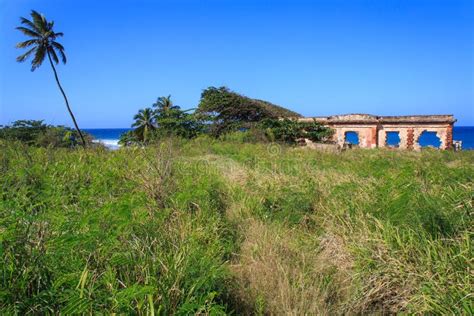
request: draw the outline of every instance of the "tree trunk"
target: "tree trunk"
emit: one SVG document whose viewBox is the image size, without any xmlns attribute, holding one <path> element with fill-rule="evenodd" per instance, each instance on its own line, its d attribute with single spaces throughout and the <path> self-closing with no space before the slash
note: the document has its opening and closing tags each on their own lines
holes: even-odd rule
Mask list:
<svg viewBox="0 0 474 316">
<path fill-rule="evenodd" d="M 49 50 L 47 53 L 49 61 L 54 73 L 57 84 L 64 98 L 67 108 L 68 111 L 73 121 L 75 127 L 81 138 L 83 147 L 86 148 L 86 143 L 83 135 L 80 129 L 79 128 L 75 118 L 69 105 L 69 103 L 65 93 L 59 81 L 59 79 L 55 68 L 50 55 Z"/>
</svg>

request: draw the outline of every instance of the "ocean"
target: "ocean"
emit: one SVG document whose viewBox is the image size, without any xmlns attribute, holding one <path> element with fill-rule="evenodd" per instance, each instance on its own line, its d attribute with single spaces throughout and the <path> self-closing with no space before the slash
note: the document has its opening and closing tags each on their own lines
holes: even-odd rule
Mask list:
<svg viewBox="0 0 474 316">
<path fill-rule="evenodd" d="M 131 130 L 130 128 L 97 128 L 95 129 L 85 129 L 83 130 L 95 137 L 97 142 L 101 142 L 110 149 L 119 149 L 118 141 L 121 134 Z M 455 126 L 453 129 L 453 139 L 462 141 L 462 146 L 463 150 L 474 150 L 474 126 Z M 420 144 L 423 146 L 433 146 L 437 147 L 439 144 L 438 138 L 432 133 L 427 133 L 420 138 Z M 398 137 L 389 134 L 387 138 L 387 143 L 390 145 L 395 145 L 398 141 Z M 350 142 L 357 143 L 357 139 L 356 135 L 348 134 L 348 141 Z"/>
<path fill-rule="evenodd" d="M 125 133 L 131 130 L 131 128 L 97 128 L 93 129 L 82 129 L 86 132 L 92 135 L 95 139 L 94 141 L 102 143 L 107 147 L 111 149 L 117 149 L 120 147 L 118 143 L 121 134 Z"/>
</svg>

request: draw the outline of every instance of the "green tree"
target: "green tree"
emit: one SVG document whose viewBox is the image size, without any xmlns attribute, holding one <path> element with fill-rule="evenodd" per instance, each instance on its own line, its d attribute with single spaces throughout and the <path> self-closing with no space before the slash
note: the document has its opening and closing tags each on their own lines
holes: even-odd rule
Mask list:
<svg viewBox="0 0 474 316">
<path fill-rule="evenodd" d="M 242 128 L 247 128 L 252 127 L 255 123 L 267 118 L 276 119 L 286 117 L 300 117 L 301 115 L 289 110 L 266 101 L 254 99 L 244 96 L 232 91 L 226 87 L 209 87 L 202 92 L 200 101 L 197 112 L 208 117 L 211 123 L 211 133 L 217 136 L 230 131 Z"/>
<path fill-rule="evenodd" d="M 153 106 L 156 110 L 157 114 L 161 115 L 164 114 L 168 113 L 173 110 L 181 108 L 178 106 L 174 105 L 173 101 L 171 99 L 171 95 L 159 97 L 155 103 L 154 102 Z"/>
<path fill-rule="evenodd" d="M 31 146 L 44 147 L 63 147 L 70 148 L 78 145 L 79 135 L 76 130 L 62 126 L 55 126 L 44 124 L 42 120 L 19 120 L 12 123 L 12 125 L 3 127 L 0 128 L 0 139 L 12 141 L 18 141 Z M 86 133 L 84 136 L 88 145 L 92 145 L 92 137 Z"/>
<path fill-rule="evenodd" d="M 134 130 L 131 130 L 121 134 L 120 137 L 119 141 L 119 145 L 125 146 L 129 146 L 134 145 L 138 143 L 140 143 Z"/>
<path fill-rule="evenodd" d="M 152 108 L 146 108 L 140 110 L 134 117 L 135 122 L 132 125 L 132 127 L 135 127 L 134 133 L 135 133 L 139 141 L 147 142 L 148 138 L 151 131 L 155 130 L 155 114 Z"/>
<path fill-rule="evenodd" d="M 171 99 L 171 95 L 159 97 L 153 105 L 155 109 L 155 114 L 156 132 L 157 136 L 168 136 L 172 135 L 187 138 L 193 138 L 203 131 L 203 124 L 196 114 L 187 113 L 195 109 L 181 110 L 180 106 L 174 104 Z"/>
<path fill-rule="evenodd" d="M 34 145 L 39 135 L 44 133 L 48 127 L 47 125 L 43 123 L 43 120 L 20 120 L 13 122 L 12 126 L 6 126 L 0 129 L 0 138 L 12 140 L 17 140 L 26 144 L 30 145 Z"/>
<path fill-rule="evenodd" d="M 175 136 L 190 139 L 204 132 L 206 127 L 202 119 L 200 114 L 192 113 L 187 113 L 195 109 L 182 110 L 178 105 L 174 105 L 170 95 L 157 98 L 159 99 L 151 106 L 155 109 L 149 108 L 141 109 L 134 117 L 135 122 L 132 125 L 135 129 L 121 135 L 119 142 L 121 145 L 128 146 L 137 144 L 150 143 L 156 140 L 164 137 Z"/>
<path fill-rule="evenodd" d="M 159 115 L 156 116 L 156 120 L 157 128 L 156 133 L 160 136 L 168 136 L 172 135 L 181 137 L 189 139 L 195 137 L 200 134 L 204 132 L 205 127 L 199 116 L 193 113 L 186 113 L 190 110 L 184 111 L 178 107 L 169 111 L 165 114 Z"/>
<path fill-rule="evenodd" d="M 31 56 L 34 56 L 31 63 L 32 66 L 31 71 L 33 71 L 40 67 L 46 56 L 47 56 L 54 73 L 57 84 L 64 98 L 67 109 L 71 117 L 75 127 L 81 138 L 83 146 L 86 147 L 86 142 L 82 133 L 78 126 L 77 122 L 69 104 L 67 97 L 60 83 L 56 69 L 54 65 L 59 63 L 58 54 L 65 65 L 66 61 L 66 56 L 64 52 L 64 47 L 56 41 L 57 38 L 63 36 L 63 32 L 54 32 L 53 28 L 54 24 L 54 21 L 49 21 L 41 14 L 33 10 L 31 12 L 32 21 L 29 20 L 23 17 L 20 18 L 21 22 L 24 26 L 20 26 L 16 28 L 31 39 L 17 44 L 17 48 L 28 48 L 28 50 L 23 54 L 17 57 L 17 62 L 23 62 Z"/>
</svg>

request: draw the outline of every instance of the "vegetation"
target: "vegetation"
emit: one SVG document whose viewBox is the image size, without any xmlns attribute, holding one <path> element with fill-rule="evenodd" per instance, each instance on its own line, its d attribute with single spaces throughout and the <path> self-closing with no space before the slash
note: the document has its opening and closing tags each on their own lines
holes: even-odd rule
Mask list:
<svg viewBox="0 0 474 316">
<path fill-rule="evenodd" d="M 11 125 L 0 128 L 0 140 L 9 141 L 17 141 L 27 145 L 43 147 L 74 147 L 80 144 L 78 140 L 80 136 L 77 131 L 63 126 L 55 126 L 44 124 L 43 121 L 33 120 L 19 120 L 12 123 Z M 92 145 L 92 137 L 86 133 L 84 139 L 89 146 Z"/>
<path fill-rule="evenodd" d="M 155 129 L 155 115 L 154 111 L 150 108 L 146 108 L 140 110 L 133 118 L 135 122 L 132 125 L 132 127 L 135 127 L 134 133 L 139 141 L 143 142 L 147 142 L 149 138 L 149 134 Z"/>
<path fill-rule="evenodd" d="M 264 130 L 268 138 L 272 141 L 277 141 L 292 144 L 296 143 L 300 139 L 305 138 L 315 142 L 323 141 L 327 141 L 334 132 L 330 129 L 323 126 L 315 121 L 311 122 L 302 122 L 292 119 L 264 119 L 258 126 L 259 128 Z"/>
<path fill-rule="evenodd" d="M 402 152 L 386 150 L 354 150 L 337 153 L 326 153 L 281 145 L 252 144 L 233 141 L 230 133 L 225 141 L 203 136 L 190 140 L 172 139 L 153 146 L 106 151 L 102 148 L 82 150 L 39 148 L 4 141 L 0 143 L 0 271 L 0 308 L 3 314 L 70 314 L 74 313 L 161 314 L 337 314 L 396 313 L 472 314 L 472 251 L 474 152 L 455 152 L 427 150 L 422 152 Z"/>
<path fill-rule="evenodd" d="M 256 141 L 271 142 L 277 141 L 294 144 L 301 138 L 307 138 L 313 141 L 324 141 L 332 134 L 331 130 L 315 122 L 299 122 L 294 118 L 300 115 L 293 112 L 265 101 L 256 100 L 241 96 L 224 87 L 218 88 L 211 87 L 203 91 L 201 100 L 196 112 L 188 113 L 193 109 L 184 111 L 171 100 L 171 96 L 159 97 L 153 107 L 140 110 L 134 117 L 133 130 L 122 135 L 120 141 L 122 145 L 148 144 L 170 136 L 176 136 L 187 139 L 191 139 L 203 134 L 224 138 L 235 137 L 232 133 L 238 131 L 247 131 L 238 137 L 242 137 Z"/>
<path fill-rule="evenodd" d="M 20 18 L 22 26 L 17 27 L 17 29 L 27 36 L 32 38 L 31 39 L 17 44 L 17 48 L 28 48 L 27 52 L 17 57 L 17 62 L 25 62 L 30 56 L 34 56 L 31 63 L 32 67 L 31 72 L 41 66 L 46 56 L 47 56 L 55 76 L 56 82 L 64 98 L 67 109 L 71 117 L 77 132 L 81 138 L 83 146 L 86 147 L 86 141 L 78 125 L 71 109 L 65 93 L 60 83 L 54 63 L 58 64 L 60 59 L 65 64 L 67 59 L 64 51 L 64 47 L 56 39 L 63 36 L 63 32 L 55 32 L 53 29 L 54 21 L 49 21 L 41 14 L 33 10 L 31 12 L 32 21 L 31 21 L 23 17 Z"/>
<path fill-rule="evenodd" d="M 302 117 L 299 114 L 268 102 L 249 98 L 238 94 L 225 87 L 215 88 L 217 87 L 209 87 L 202 92 L 200 102 L 197 111 L 206 116 L 212 123 L 210 132 L 214 135 L 220 135 L 243 128 L 247 128 L 252 127 L 254 123 L 267 119 L 277 119 L 285 117 Z"/>
<path fill-rule="evenodd" d="M 171 95 L 166 96 L 168 97 L 163 96 L 158 98 L 156 102 L 156 103 L 153 104 L 153 107 L 157 109 L 156 110 L 157 115 L 164 115 L 173 110 L 178 110 L 181 108 L 178 106 L 174 105 L 173 101 L 171 99 Z"/>
<path fill-rule="evenodd" d="M 64 48 L 55 40 L 64 34 L 52 31 L 54 23 L 32 10 L 32 22 L 22 17 L 19 30 L 32 39 L 17 45 L 30 50 L 17 58 L 20 63 L 33 55 L 32 70 L 40 66 L 47 55 L 76 129 L 46 125 L 41 121 L 19 121 L 0 129 L 0 307 L 2 314 L 136 314 L 140 315 L 237 314 L 389 314 L 393 313 L 440 314 L 474 314 L 474 302 L 472 293 L 474 152 L 361 150 L 327 153 L 289 146 L 302 138 L 323 142 L 332 132 L 315 122 L 302 123 L 294 119 L 298 114 L 268 102 L 242 96 L 224 87 L 204 89 L 197 112 L 182 111 L 169 97 L 160 97 L 152 107 L 140 110 L 134 118 L 133 130 L 122 137 L 121 144 L 149 145 L 109 151 L 97 146 L 75 151 L 79 137 L 86 148 L 86 139 L 79 129 L 57 75 L 54 63 L 65 62 Z"/>
<path fill-rule="evenodd" d="M 152 106 L 156 108 L 156 124 L 158 127 L 157 136 L 160 138 L 172 136 L 176 136 L 188 139 L 194 138 L 200 134 L 205 132 L 205 127 L 200 115 L 193 113 L 188 113 L 194 109 L 185 110 L 181 110 L 181 107 L 174 104 L 170 96 L 158 98 L 156 103 Z"/>
<path fill-rule="evenodd" d="M 199 116 L 193 113 L 187 113 L 187 111 L 182 111 L 178 106 L 177 109 L 173 109 L 166 112 L 161 113 L 156 116 L 156 121 L 158 128 L 156 135 L 159 139 L 160 138 L 171 136 L 176 136 L 187 139 L 190 139 L 195 137 L 206 132 L 206 127 L 203 122 Z"/>
<path fill-rule="evenodd" d="M 121 135 L 120 144 L 127 146 L 139 144 L 145 144 L 171 136 L 176 136 L 187 139 L 193 138 L 206 131 L 204 123 L 199 114 L 191 113 L 187 113 L 191 110 L 181 110 L 180 106 L 174 105 L 171 96 L 158 98 L 156 103 L 153 104 L 153 108 L 147 108 L 140 110 L 134 117 L 134 122 L 132 125 L 135 129 Z"/>
</svg>

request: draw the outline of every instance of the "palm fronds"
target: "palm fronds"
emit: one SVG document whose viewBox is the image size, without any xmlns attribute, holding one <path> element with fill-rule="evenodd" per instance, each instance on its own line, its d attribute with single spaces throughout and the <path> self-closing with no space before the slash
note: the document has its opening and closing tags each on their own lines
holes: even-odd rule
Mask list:
<svg viewBox="0 0 474 316">
<path fill-rule="evenodd" d="M 32 39 L 21 42 L 16 45 L 17 48 L 25 48 L 34 46 L 34 49 L 31 49 L 27 52 L 17 57 L 17 62 L 24 62 L 34 51 L 35 53 L 34 57 L 31 63 L 32 68 L 30 69 L 33 71 L 39 67 L 43 62 L 45 57 L 48 56 L 57 64 L 61 61 L 66 64 L 66 56 L 64 52 L 64 47 L 59 43 L 54 40 L 59 37 L 63 36 L 62 32 L 53 32 L 54 21 L 49 21 L 41 14 L 33 10 L 31 12 L 32 21 L 21 16 L 20 21 L 23 26 L 15 28 L 20 31 L 25 35 L 32 38 Z"/>
<path fill-rule="evenodd" d="M 132 127 L 135 127 L 135 133 L 139 140 L 143 141 L 147 141 L 147 137 L 150 131 L 155 129 L 155 115 L 154 111 L 150 108 L 146 108 L 140 110 L 134 117 L 135 122 L 132 125 Z"/>
</svg>

